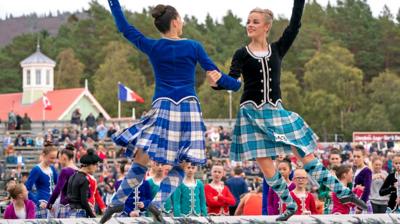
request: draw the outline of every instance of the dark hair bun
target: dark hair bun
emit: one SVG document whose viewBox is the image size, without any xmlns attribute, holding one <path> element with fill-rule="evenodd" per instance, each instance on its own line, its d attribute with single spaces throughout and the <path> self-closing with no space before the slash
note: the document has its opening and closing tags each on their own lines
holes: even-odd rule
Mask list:
<svg viewBox="0 0 400 224">
<path fill-rule="evenodd" d="M 161 4 L 158 5 L 153 9 L 151 13 L 153 18 L 157 19 L 158 18 L 164 15 L 166 11 L 166 6 Z"/>
<path fill-rule="evenodd" d="M 49 147 L 53 146 L 53 145 L 52 141 L 48 140 L 44 141 L 43 147 L 44 146 L 45 147 Z"/>
<path fill-rule="evenodd" d="M 72 144 L 67 144 L 65 147 L 66 150 L 74 151 L 75 149 L 74 145 Z"/>
<path fill-rule="evenodd" d="M 93 149 L 89 149 L 88 151 L 87 149 L 87 154 L 86 154 L 80 158 L 80 163 L 86 165 L 96 164 L 97 163 L 102 161 Z"/>
<path fill-rule="evenodd" d="M 93 149 L 88 149 L 87 151 L 87 155 L 91 155 L 89 156 L 95 155 L 95 150 Z"/>
</svg>

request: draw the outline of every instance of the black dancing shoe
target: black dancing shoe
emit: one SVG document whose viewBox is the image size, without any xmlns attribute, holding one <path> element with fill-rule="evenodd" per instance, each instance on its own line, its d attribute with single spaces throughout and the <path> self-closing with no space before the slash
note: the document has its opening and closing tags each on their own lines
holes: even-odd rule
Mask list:
<svg viewBox="0 0 400 224">
<path fill-rule="evenodd" d="M 292 216 L 296 213 L 296 210 L 288 210 L 288 209 L 283 213 L 277 218 L 276 217 L 276 221 L 286 221 Z"/>
<path fill-rule="evenodd" d="M 367 210 L 368 208 L 366 203 L 360 199 L 353 193 L 350 193 L 352 194 L 339 198 L 339 201 L 343 204 L 347 204 L 351 203 L 353 204 L 359 208 L 363 210 Z"/>
<path fill-rule="evenodd" d="M 100 223 L 102 224 L 106 223 L 110 218 L 111 220 L 112 215 L 116 213 L 122 212 L 124 209 L 124 205 L 116 205 L 118 206 L 108 207 L 107 208 L 102 217 L 100 220 Z"/>
<path fill-rule="evenodd" d="M 153 216 L 155 222 L 158 223 L 166 223 L 164 219 L 163 218 L 162 211 L 154 205 L 152 204 L 150 204 L 147 208 L 147 209 Z"/>
</svg>

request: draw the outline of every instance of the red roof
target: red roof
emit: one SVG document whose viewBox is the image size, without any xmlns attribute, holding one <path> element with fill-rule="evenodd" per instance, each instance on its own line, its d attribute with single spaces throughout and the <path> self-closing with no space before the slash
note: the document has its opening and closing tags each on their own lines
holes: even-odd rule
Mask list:
<svg viewBox="0 0 400 224">
<path fill-rule="evenodd" d="M 34 103 L 27 105 L 22 105 L 22 93 L 12 93 L 10 94 L 0 94 L 0 119 L 4 121 L 4 120 L 8 120 L 8 113 L 13 109 L 15 113 L 19 115 L 23 117 L 26 112 L 33 121 L 41 121 L 43 118 L 43 107 L 42 98 L 38 99 Z M 47 96 L 52 106 L 52 110 L 48 111 L 45 111 L 45 120 L 58 120 L 59 118 L 72 104 L 85 90 L 84 88 L 75 88 L 73 89 L 68 89 L 58 90 L 47 92 Z"/>
</svg>

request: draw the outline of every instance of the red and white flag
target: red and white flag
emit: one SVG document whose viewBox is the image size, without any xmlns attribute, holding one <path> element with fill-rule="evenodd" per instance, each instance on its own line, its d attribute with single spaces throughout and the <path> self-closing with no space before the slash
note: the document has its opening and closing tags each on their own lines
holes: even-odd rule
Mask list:
<svg viewBox="0 0 400 224">
<path fill-rule="evenodd" d="M 42 101 L 43 103 L 44 110 L 52 110 L 52 106 L 49 100 L 46 95 L 43 95 Z"/>
</svg>

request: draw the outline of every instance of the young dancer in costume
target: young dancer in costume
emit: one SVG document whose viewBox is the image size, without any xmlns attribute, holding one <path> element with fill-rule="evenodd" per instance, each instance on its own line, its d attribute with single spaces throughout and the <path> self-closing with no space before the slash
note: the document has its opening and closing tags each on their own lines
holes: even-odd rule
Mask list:
<svg viewBox="0 0 400 224">
<path fill-rule="evenodd" d="M 56 170 L 53 165 L 56 161 L 58 152 L 57 148 L 51 145 L 47 144 L 44 148 L 42 152 L 42 161 L 32 169 L 29 175 L 28 179 L 25 184 L 29 193 L 28 195 L 29 199 L 35 202 L 36 206 L 36 219 L 44 219 L 48 217 L 47 203 L 54 189 L 57 182 L 58 175 Z M 36 189 L 36 192 L 33 191 L 34 185 Z"/>
<path fill-rule="evenodd" d="M 228 187 L 224 185 L 223 181 L 220 180 L 225 174 L 224 170 L 222 165 L 213 165 L 212 170 L 211 168 L 212 181 L 210 184 L 206 184 L 204 189 L 205 193 L 208 211 L 208 215 L 215 216 L 229 216 L 229 206 L 234 206 L 236 201 L 235 198 L 230 191 Z"/>
<path fill-rule="evenodd" d="M 174 217 L 191 216 L 207 216 L 207 208 L 203 182 L 195 179 L 194 176 L 197 170 L 197 166 L 189 165 L 185 168 L 185 177 L 181 185 L 177 188 L 172 197 L 172 201 L 174 214 Z"/>
<path fill-rule="evenodd" d="M 90 187 L 91 183 L 90 182 L 91 178 L 90 176 L 94 174 L 98 168 L 98 164 L 102 160 L 96 155 L 95 150 L 89 149 L 85 155 L 80 158 L 81 167 L 74 175 L 69 178 L 67 188 L 67 194 L 68 200 L 70 207 L 70 218 L 83 218 L 90 217 L 92 218 L 96 217 L 94 212 L 93 205 L 88 198 L 94 198 L 93 194 L 97 191 L 97 189 L 91 190 Z"/>
<path fill-rule="evenodd" d="M 12 200 L 10 204 L 6 207 L 4 214 L 4 219 L 35 219 L 35 206 L 34 202 L 28 199 L 28 192 L 24 184 L 17 184 L 13 183 L 15 184 L 11 184 L 6 188 L 9 193 Z"/>
<path fill-rule="evenodd" d="M 389 201 L 387 206 L 391 213 L 392 212 L 397 212 L 397 214 L 400 210 L 399 208 L 400 202 L 400 155 L 398 154 L 394 156 L 393 161 L 394 172 L 388 175 L 383 184 L 379 192 L 380 195 L 383 196 L 389 195 Z"/>
<path fill-rule="evenodd" d="M 58 178 L 58 180 L 54 190 L 51 196 L 47 205 L 47 209 L 51 210 L 55 213 L 53 206 L 60 194 L 60 204 L 58 208 L 57 214 L 55 214 L 55 217 L 60 218 L 69 218 L 69 206 L 68 201 L 66 195 L 66 187 L 68 180 L 78 169 L 74 162 L 74 153 L 75 149 L 72 144 L 68 144 L 59 154 L 59 161 L 62 167 L 63 167 Z"/>
<path fill-rule="evenodd" d="M 296 215 L 309 215 L 313 214 L 313 215 L 317 214 L 315 199 L 313 195 L 309 192 L 308 192 L 306 188 L 308 183 L 308 177 L 306 171 L 303 169 L 296 169 L 294 172 L 293 181 L 295 185 L 295 187 L 290 193 L 292 197 L 296 203 L 298 208 Z M 283 206 L 283 211 L 285 210 L 285 206 Z"/>
<path fill-rule="evenodd" d="M 150 158 L 158 163 L 174 165 L 172 169 L 161 183 L 159 191 L 148 208 L 157 221 L 162 221 L 162 205 L 176 188 L 183 180 L 184 172 L 180 165 L 185 161 L 200 165 L 206 162 L 204 137 L 205 133 L 205 128 L 201 114 L 199 103 L 195 91 L 195 69 L 198 62 L 209 74 L 220 75 L 219 70 L 209 58 L 199 42 L 181 38 L 183 27 L 183 21 L 174 7 L 167 5 L 157 5 L 152 11 L 155 25 L 161 34 L 162 39 L 152 39 L 145 36 L 133 26 L 128 23 L 124 16 L 118 0 L 108 0 L 109 4 L 118 29 L 131 43 L 148 56 L 153 68 L 155 77 L 155 91 L 152 108 L 140 121 L 129 128 L 113 135 L 113 141 L 120 146 L 127 147 L 127 155 L 136 155 L 132 166 L 112 200 L 110 205 L 100 222 L 103 223 L 109 219 L 113 213 L 122 211 L 125 200 L 134 188 L 141 183 L 147 170 L 146 166 Z M 240 89 L 240 82 L 226 75 L 222 75 L 217 81 L 219 85 L 227 89 L 236 90 Z"/>
<path fill-rule="evenodd" d="M 251 11 L 247 23 L 247 34 L 251 41 L 248 45 L 237 50 L 233 57 L 230 74 L 232 77 L 239 78 L 242 74 L 244 82 L 244 90 L 241 100 L 241 104 L 233 134 L 233 141 L 231 147 L 231 159 L 240 161 L 256 159 L 263 173 L 268 184 L 280 197 L 287 206 L 287 210 L 276 219 L 279 221 L 284 221 L 291 217 L 297 211 L 297 206 L 290 195 L 286 183 L 274 166 L 273 159 L 281 153 L 293 153 L 304 165 L 305 170 L 321 185 L 325 185 L 338 195 L 342 202 L 352 202 L 365 209 L 365 203 L 356 198 L 349 189 L 343 186 L 322 164 L 313 154 L 317 147 L 317 137 L 314 133 L 298 114 L 284 109 L 281 101 L 280 80 L 282 60 L 297 36 L 301 25 L 301 21 L 305 0 L 294 0 L 294 5 L 290 21 L 282 36 L 275 42 L 268 44 L 267 37 L 272 26 L 273 16 L 271 11 L 257 8 Z"/>
</svg>

